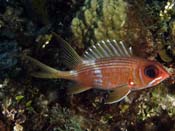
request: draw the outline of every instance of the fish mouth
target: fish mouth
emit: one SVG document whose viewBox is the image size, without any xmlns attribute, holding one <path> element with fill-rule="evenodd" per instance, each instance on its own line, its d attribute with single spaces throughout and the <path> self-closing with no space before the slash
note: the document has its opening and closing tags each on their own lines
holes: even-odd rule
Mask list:
<svg viewBox="0 0 175 131">
<path fill-rule="evenodd" d="M 147 87 L 150 87 L 158 84 L 162 81 L 164 80 L 162 76 L 156 78 L 155 79 L 150 82 L 149 82 Z"/>
<path fill-rule="evenodd" d="M 160 83 L 170 77 L 170 74 L 167 73 L 163 76 L 161 76 L 156 78 L 147 84 L 147 86 L 137 88 L 133 88 L 132 91 L 137 90 L 145 89 L 151 87 L 158 85 Z"/>
<path fill-rule="evenodd" d="M 170 74 L 168 73 L 164 76 L 164 80 L 170 77 Z"/>
<path fill-rule="evenodd" d="M 147 87 L 155 86 L 160 83 L 166 79 L 170 77 L 171 76 L 167 73 L 166 75 L 158 77 L 150 82 L 149 82 Z"/>
</svg>

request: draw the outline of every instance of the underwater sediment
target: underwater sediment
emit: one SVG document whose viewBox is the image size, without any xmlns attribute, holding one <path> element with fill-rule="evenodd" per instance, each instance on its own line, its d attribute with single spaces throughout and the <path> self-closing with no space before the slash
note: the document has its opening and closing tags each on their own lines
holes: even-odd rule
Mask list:
<svg viewBox="0 0 175 131">
<path fill-rule="evenodd" d="M 10 1 L 2 0 L 0 2 L 0 95 L 0 130 L 5 131 L 25 131 L 23 130 L 38 131 L 68 131 L 72 130 L 79 131 L 88 130 L 101 131 L 105 130 L 114 131 L 136 131 L 141 130 L 146 131 L 150 130 L 155 131 L 171 131 L 175 130 L 175 107 L 175 101 L 174 78 L 170 79 L 155 87 L 131 93 L 125 100 L 115 104 L 109 105 L 104 104 L 107 92 L 95 89 L 77 95 L 71 96 L 67 95 L 67 88 L 73 84 L 72 82 L 58 79 L 58 80 L 37 79 L 30 76 L 30 71 L 33 67 L 24 59 L 19 57 L 19 55 L 29 55 L 55 68 L 63 70 L 68 69 L 61 63 L 60 52 L 57 41 L 53 37 L 52 32 L 59 34 L 73 46 L 80 55 L 86 49 L 100 40 L 113 39 L 120 40 L 133 47 L 134 54 L 139 57 L 155 60 L 159 62 L 169 70 L 174 70 L 175 66 L 175 24 L 174 19 L 175 13 L 173 0 L 164 1 L 152 0 L 98 0 L 70 0 L 66 1 L 62 0 L 28 0 L 22 1 L 8 0 Z"/>
</svg>

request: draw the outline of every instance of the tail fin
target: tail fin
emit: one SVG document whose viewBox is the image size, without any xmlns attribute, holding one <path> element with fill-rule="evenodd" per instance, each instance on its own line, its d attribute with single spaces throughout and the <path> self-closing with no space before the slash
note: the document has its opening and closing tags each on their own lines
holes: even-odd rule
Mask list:
<svg viewBox="0 0 175 131">
<path fill-rule="evenodd" d="M 33 72 L 30 74 L 34 77 L 39 78 L 51 78 L 49 79 L 54 78 L 60 78 L 67 79 L 71 79 L 72 75 L 69 71 L 60 71 L 53 68 L 40 62 L 37 60 L 29 56 L 25 56 L 25 58 L 26 58 L 40 69 L 40 71 Z"/>
</svg>

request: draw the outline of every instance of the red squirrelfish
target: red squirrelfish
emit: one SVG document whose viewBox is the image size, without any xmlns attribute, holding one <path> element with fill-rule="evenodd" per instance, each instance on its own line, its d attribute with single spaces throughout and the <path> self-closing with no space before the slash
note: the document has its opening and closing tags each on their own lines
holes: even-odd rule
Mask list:
<svg viewBox="0 0 175 131">
<path fill-rule="evenodd" d="M 88 90 L 92 88 L 96 88 L 106 90 L 111 90 L 110 94 L 106 101 L 106 104 L 110 104 L 118 102 L 127 96 L 131 91 L 136 90 L 142 89 L 150 87 L 155 86 L 170 76 L 170 74 L 165 70 L 161 64 L 155 61 L 151 61 L 146 59 L 133 56 L 131 47 L 127 48 L 123 42 L 118 42 L 115 40 L 111 40 L 101 41 L 86 50 L 83 57 L 80 57 L 70 45 L 59 36 L 55 34 L 54 35 L 60 43 L 61 47 L 62 48 L 65 56 L 64 63 L 72 70 L 68 71 L 61 71 L 48 66 L 31 57 L 27 56 L 27 58 L 38 66 L 42 71 L 32 73 L 32 76 L 39 78 L 61 78 L 76 81 L 77 83 L 75 87 L 69 88 L 68 93 L 71 94 L 76 94 Z"/>
</svg>

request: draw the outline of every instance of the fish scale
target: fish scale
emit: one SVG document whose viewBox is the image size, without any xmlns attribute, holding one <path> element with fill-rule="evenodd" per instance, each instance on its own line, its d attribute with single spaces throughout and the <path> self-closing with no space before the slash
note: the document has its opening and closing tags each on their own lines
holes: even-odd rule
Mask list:
<svg viewBox="0 0 175 131">
<path fill-rule="evenodd" d="M 83 85 L 86 86 L 94 86 L 98 88 L 107 89 L 111 89 L 116 88 L 117 85 L 123 85 L 128 83 L 129 70 L 131 70 L 130 67 L 131 67 L 130 64 L 132 63 L 127 63 L 127 64 L 122 60 L 124 59 L 117 60 L 117 64 L 116 61 L 117 58 L 112 58 L 114 59 L 106 60 L 102 59 L 98 60 L 93 64 L 87 64 L 88 68 L 87 69 L 86 65 L 82 65 L 77 68 L 76 69 L 78 73 L 77 77 L 78 77 L 77 81 Z M 86 80 L 88 79 L 86 78 L 92 78 L 91 82 Z M 83 67 L 84 71 L 82 73 L 82 69 Z M 121 70 L 121 67 L 125 67 L 123 68 Z M 121 76 L 118 75 L 122 74 L 121 75 Z"/>
<path fill-rule="evenodd" d="M 96 88 L 106 90 L 112 90 L 109 95 L 105 103 L 110 104 L 120 101 L 126 97 L 131 91 L 143 89 L 150 87 L 156 86 L 157 85 L 166 79 L 170 77 L 170 75 L 163 67 L 159 62 L 147 60 L 147 59 L 134 56 L 132 53 L 133 52 L 131 47 L 127 47 L 122 41 L 117 42 L 116 40 L 103 40 L 94 45 L 85 51 L 83 58 L 79 56 L 73 48 L 64 40 L 60 36 L 56 35 L 58 34 L 52 33 L 60 44 L 60 49 L 62 49 L 65 57 L 64 58 L 63 63 L 68 66 L 71 70 L 67 71 L 61 71 L 48 66 L 28 56 L 26 56 L 31 62 L 39 67 L 40 71 L 33 72 L 32 76 L 39 78 L 59 78 L 71 80 L 78 82 L 73 88 L 68 88 L 68 94 L 75 94 L 83 92 L 92 88 Z"/>
</svg>

